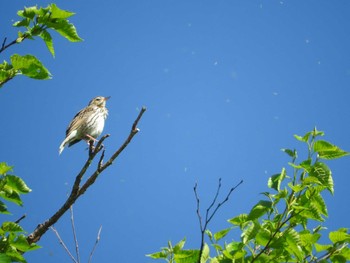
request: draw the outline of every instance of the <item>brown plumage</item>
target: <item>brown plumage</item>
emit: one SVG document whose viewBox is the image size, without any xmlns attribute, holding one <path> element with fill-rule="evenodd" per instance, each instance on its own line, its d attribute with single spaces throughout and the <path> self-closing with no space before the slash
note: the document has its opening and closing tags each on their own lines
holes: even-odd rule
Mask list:
<svg viewBox="0 0 350 263">
<path fill-rule="evenodd" d="M 106 97 L 98 96 L 93 99 L 89 102 L 88 106 L 83 109 L 77 113 L 69 125 L 66 131 L 66 137 L 61 144 L 59 148 L 59 153 L 60 155 L 68 143 L 68 148 L 69 147 L 82 140 L 85 140 L 87 143 L 91 140 L 95 140 L 102 132 L 104 127 L 105 119 L 107 118 L 108 112 L 107 108 L 105 106 L 107 100 L 111 97 Z"/>
</svg>

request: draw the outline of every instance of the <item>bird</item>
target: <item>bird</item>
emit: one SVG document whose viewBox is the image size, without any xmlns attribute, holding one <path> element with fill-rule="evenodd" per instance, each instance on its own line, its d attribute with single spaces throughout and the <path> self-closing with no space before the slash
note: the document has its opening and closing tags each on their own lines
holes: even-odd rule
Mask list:
<svg viewBox="0 0 350 263">
<path fill-rule="evenodd" d="M 60 155 L 68 143 L 68 148 L 82 140 L 86 141 L 89 145 L 90 140 L 96 141 L 102 132 L 104 128 L 105 121 L 106 117 L 107 119 L 108 111 L 106 107 L 106 102 L 110 97 L 97 96 L 89 102 L 88 106 L 78 112 L 68 126 L 66 130 L 66 136 L 59 147 L 59 153 Z"/>
</svg>

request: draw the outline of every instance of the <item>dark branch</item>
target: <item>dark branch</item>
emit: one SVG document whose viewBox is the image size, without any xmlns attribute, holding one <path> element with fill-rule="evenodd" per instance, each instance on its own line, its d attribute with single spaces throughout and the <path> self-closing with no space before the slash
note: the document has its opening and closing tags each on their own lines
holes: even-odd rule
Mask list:
<svg viewBox="0 0 350 263">
<path fill-rule="evenodd" d="M 106 163 L 102 165 L 104 154 L 104 150 L 98 163 L 98 167 L 82 186 L 80 186 L 82 178 L 91 164 L 93 160 L 96 156 L 103 148 L 102 144 L 105 139 L 110 136 L 107 134 L 102 137 L 93 149 L 90 143 L 89 152 L 89 156 L 87 160 L 81 170 L 76 177 L 70 194 L 66 201 L 58 211 L 47 220 L 41 224 L 39 224 L 36 228 L 27 238 L 29 244 L 39 241 L 42 236 L 46 233 L 48 229 L 56 223 L 61 217 L 75 202 L 95 181 L 99 175 L 101 173 L 108 167 L 113 163 L 113 162 L 119 155 L 127 146 L 139 130 L 137 127 L 139 121 L 147 108 L 143 107 L 133 124 L 129 135 L 125 141 Z"/>
<path fill-rule="evenodd" d="M 218 204 L 212 213 L 210 214 L 211 209 L 212 209 L 216 202 L 221 188 L 221 179 L 220 177 L 218 187 L 216 193 L 212 202 L 209 206 L 206 211 L 206 215 L 204 224 L 203 225 L 202 218 L 202 217 L 200 213 L 200 200 L 198 196 L 197 189 L 197 183 L 195 184 L 194 189 L 195 196 L 197 204 L 197 210 L 196 210 L 199 221 L 201 233 L 201 240 L 200 251 L 198 261 L 198 263 L 200 263 L 204 247 L 205 242 L 204 241 L 205 233 L 207 229 L 209 223 L 212 219 L 220 207 L 229 200 L 230 196 L 235 189 L 244 182 L 243 181 L 242 179 L 236 186 L 232 187 L 228 193 L 223 201 L 218 203 Z"/>
</svg>

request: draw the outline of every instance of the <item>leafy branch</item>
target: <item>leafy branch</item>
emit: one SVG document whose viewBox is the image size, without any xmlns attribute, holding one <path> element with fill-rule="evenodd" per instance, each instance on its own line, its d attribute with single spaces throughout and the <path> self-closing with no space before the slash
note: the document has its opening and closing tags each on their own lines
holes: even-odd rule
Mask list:
<svg viewBox="0 0 350 263">
<path fill-rule="evenodd" d="M 248 214 L 241 214 L 228 220 L 232 227 L 221 230 L 214 234 L 206 229 L 208 224 L 222 202 L 211 212 L 217 200 L 221 185 L 220 180 L 216 194 L 206 213 L 204 222 L 199 212 L 199 200 L 196 189 L 196 185 L 194 189 L 197 201 L 197 214 L 199 219 L 202 238 L 200 250 L 183 250 L 185 240 L 181 241 L 173 247 L 162 248 L 161 252 L 154 253 L 149 256 L 155 259 L 164 259 L 170 262 L 182 263 L 189 262 L 206 263 L 209 259 L 211 263 L 242 262 L 313 262 L 317 263 L 332 262 L 348 262 L 350 258 L 350 234 L 348 228 L 341 228 L 329 233 L 330 244 L 318 244 L 323 228 L 322 224 L 317 225 L 317 222 L 324 222 L 328 214 L 326 203 L 322 195 L 325 190 L 334 194 L 334 186 L 332 172 L 324 160 L 331 160 L 343 157 L 350 154 L 337 146 L 320 138 L 325 134 L 315 128 L 303 136 L 293 136 L 299 141 L 305 144 L 307 149 L 306 159 L 299 162 L 297 150 L 281 149 L 293 160 L 287 164 L 293 170 L 290 177 L 286 168 L 282 168 L 281 172 L 271 176 L 268 180 L 268 186 L 272 192 L 264 192 L 263 194 L 267 199 L 260 200 L 255 204 Z M 229 233 L 234 227 L 241 230 L 240 240 L 231 240 L 222 245 L 218 242 Z M 209 247 L 204 242 L 204 232 L 208 235 L 218 256 L 210 258 Z M 312 228 L 309 221 L 313 221 Z"/>
<path fill-rule="evenodd" d="M 34 6 L 25 8 L 17 12 L 17 15 L 22 19 L 13 24 L 14 27 L 23 28 L 23 30 L 18 32 L 17 38 L 7 44 L 7 37 L 4 38 L 0 50 L 0 54 L 13 45 L 21 43 L 27 39 L 34 39 L 34 37 L 40 37 L 45 43 L 49 51 L 54 58 L 55 52 L 52 37 L 49 30 L 55 31 L 68 40 L 72 42 L 83 41 L 78 35 L 76 29 L 73 24 L 68 21 L 68 18 L 74 15 L 74 13 L 69 11 L 63 10 L 59 8 L 54 4 L 50 4 L 45 8 Z M 13 54 L 10 58 L 10 62 L 4 61 L 0 66 L 0 87 L 18 75 L 24 75 L 31 78 L 43 80 L 51 78 L 51 75 L 47 68 L 34 56 L 30 55 L 26 55 L 22 56 L 18 54 Z"/>
<path fill-rule="evenodd" d="M 113 163 L 113 162 L 126 147 L 130 143 L 133 138 L 139 131 L 137 127 L 139 121 L 146 110 L 144 106 L 139 113 L 136 119 L 133 124 L 130 132 L 128 136 L 124 142 L 114 153 L 108 160 L 104 165 L 103 162 L 105 151 L 102 144 L 109 135 L 105 135 L 102 137 L 94 148 L 90 144 L 89 154 L 88 158 L 81 170 L 76 177 L 70 195 L 60 209 L 46 221 L 38 225 L 36 229 L 29 235 L 28 234 L 27 240 L 29 244 L 39 241 L 41 237 L 45 234 L 48 229 L 58 221 L 61 217 L 75 202 L 96 180 L 101 173 Z M 90 166 L 95 157 L 101 152 L 97 167 L 95 170 L 81 186 L 82 179 L 85 174 Z"/>
</svg>

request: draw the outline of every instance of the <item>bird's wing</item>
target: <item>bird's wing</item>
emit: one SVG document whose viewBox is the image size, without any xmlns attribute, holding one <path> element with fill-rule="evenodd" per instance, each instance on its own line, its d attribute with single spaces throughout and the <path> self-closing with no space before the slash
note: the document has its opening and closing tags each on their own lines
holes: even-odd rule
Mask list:
<svg viewBox="0 0 350 263">
<path fill-rule="evenodd" d="M 72 131 L 77 130 L 78 127 L 84 122 L 94 109 L 93 107 L 86 107 L 78 112 L 73 119 L 69 125 L 66 130 L 66 136 L 68 136 Z"/>
</svg>

